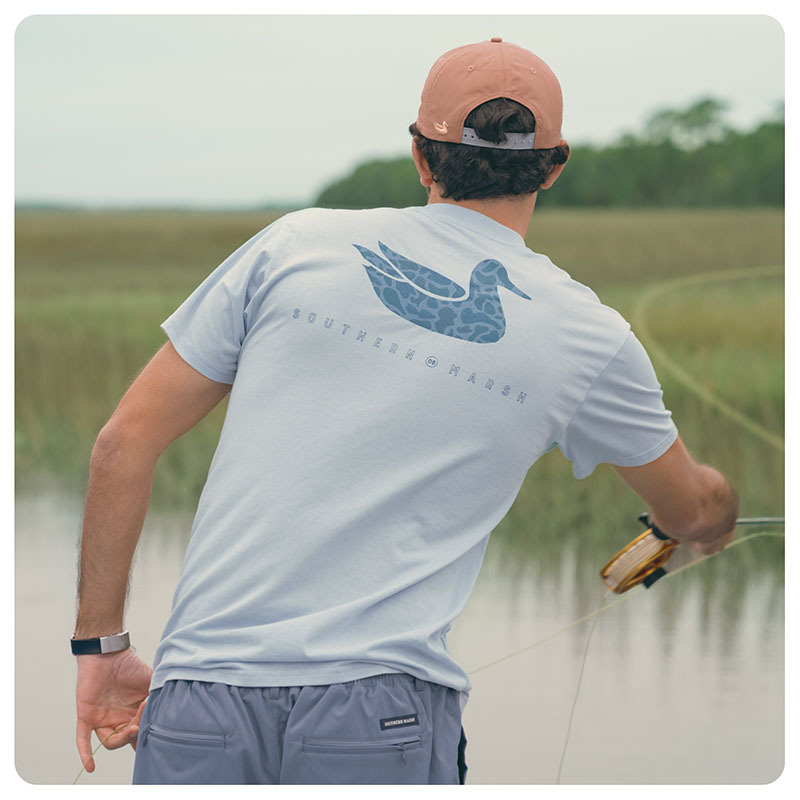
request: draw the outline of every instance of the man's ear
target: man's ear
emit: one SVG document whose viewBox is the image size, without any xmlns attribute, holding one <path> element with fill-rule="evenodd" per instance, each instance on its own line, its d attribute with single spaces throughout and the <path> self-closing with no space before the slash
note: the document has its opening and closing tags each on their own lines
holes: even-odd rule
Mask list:
<svg viewBox="0 0 800 800">
<path fill-rule="evenodd" d="M 421 185 L 426 188 L 430 188 L 434 182 L 432 174 L 425 157 L 417 146 L 415 139 L 412 139 L 412 155 L 419 177 Z"/>
<path fill-rule="evenodd" d="M 554 167 L 548 177 L 543 184 L 541 184 L 540 189 L 549 189 L 555 182 L 560 175 L 569 160 L 570 152 L 568 143 L 562 138 L 559 143 L 560 146 L 566 146 L 568 151 L 567 156 L 567 161 Z"/>
</svg>

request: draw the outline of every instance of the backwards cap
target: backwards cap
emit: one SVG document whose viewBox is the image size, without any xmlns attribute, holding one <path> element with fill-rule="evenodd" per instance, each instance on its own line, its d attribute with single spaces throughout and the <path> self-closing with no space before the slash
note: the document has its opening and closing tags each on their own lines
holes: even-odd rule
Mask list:
<svg viewBox="0 0 800 800">
<path fill-rule="evenodd" d="M 556 147 L 561 141 L 562 93 L 557 77 L 542 60 L 528 50 L 494 37 L 489 41 L 458 47 L 442 55 L 432 67 L 424 85 L 416 124 L 420 133 L 427 138 L 438 141 L 501 149 L 542 149 Z M 473 129 L 463 127 L 466 118 L 472 110 L 483 103 L 496 98 L 507 98 L 523 105 L 531 111 L 535 119 L 535 133 L 507 133 L 505 142 L 497 144 L 479 138 Z"/>
</svg>

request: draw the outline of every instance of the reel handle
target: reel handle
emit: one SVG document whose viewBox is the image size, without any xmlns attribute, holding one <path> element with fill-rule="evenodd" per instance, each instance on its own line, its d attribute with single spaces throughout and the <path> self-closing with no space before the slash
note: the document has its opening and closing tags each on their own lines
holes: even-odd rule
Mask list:
<svg viewBox="0 0 800 800">
<path fill-rule="evenodd" d="M 646 528 L 649 528 L 653 535 L 657 538 L 664 541 L 673 541 L 656 526 L 651 520 L 648 512 L 643 512 L 638 518 Z M 645 588 L 650 588 L 650 586 L 666 574 L 666 570 L 660 566 L 651 573 L 641 580 Z"/>
</svg>

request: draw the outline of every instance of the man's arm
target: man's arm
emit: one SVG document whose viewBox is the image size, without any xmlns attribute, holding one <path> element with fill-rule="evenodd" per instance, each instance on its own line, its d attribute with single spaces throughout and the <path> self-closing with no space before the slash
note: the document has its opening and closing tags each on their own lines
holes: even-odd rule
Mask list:
<svg viewBox="0 0 800 800">
<path fill-rule="evenodd" d="M 123 631 L 123 615 L 131 562 L 148 507 L 156 462 L 167 446 L 206 416 L 230 390 L 230 385 L 209 380 L 184 361 L 169 341 L 155 355 L 126 392 L 107 424 L 102 428 L 92 452 L 81 543 L 78 615 L 74 638 L 91 638 Z M 78 713 L 77 742 L 80 757 L 89 772 L 94 769 L 89 743 L 93 729 L 110 749 L 134 742 L 152 671 L 129 650 L 120 653 L 78 656 L 77 709 Z"/>
<path fill-rule="evenodd" d="M 637 467 L 614 467 L 628 484 L 650 507 L 652 521 L 666 534 L 677 541 L 688 543 L 707 555 L 723 550 L 733 537 L 739 506 L 738 496 L 726 478 L 715 468 L 695 462 L 679 437 L 663 455 L 651 463 Z"/>
</svg>

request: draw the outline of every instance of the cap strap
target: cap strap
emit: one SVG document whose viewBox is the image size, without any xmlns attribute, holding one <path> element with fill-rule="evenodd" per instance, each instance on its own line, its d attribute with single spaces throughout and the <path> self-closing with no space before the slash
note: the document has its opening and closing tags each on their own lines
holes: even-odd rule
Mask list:
<svg viewBox="0 0 800 800">
<path fill-rule="evenodd" d="M 535 132 L 527 133 L 505 133 L 506 140 L 502 143 L 496 143 L 480 138 L 473 128 L 464 127 L 462 132 L 461 143 L 473 146 L 497 149 L 506 149 L 517 150 L 534 149 Z"/>
</svg>

